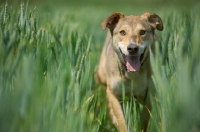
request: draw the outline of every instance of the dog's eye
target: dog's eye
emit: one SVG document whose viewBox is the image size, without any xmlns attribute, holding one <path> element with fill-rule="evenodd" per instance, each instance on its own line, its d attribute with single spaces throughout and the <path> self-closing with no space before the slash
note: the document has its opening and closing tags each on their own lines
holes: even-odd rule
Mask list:
<svg viewBox="0 0 200 132">
<path fill-rule="evenodd" d="M 140 33 L 140 35 L 143 35 L 147 32 L 145 30 L 141 30 Z"/>
<path fill-rule="evenodd" d="M 124 36 L 126 35 L 126 32 L 123 30 L 121 30 L 120 33 L 123 37 Z"/>
</svg>

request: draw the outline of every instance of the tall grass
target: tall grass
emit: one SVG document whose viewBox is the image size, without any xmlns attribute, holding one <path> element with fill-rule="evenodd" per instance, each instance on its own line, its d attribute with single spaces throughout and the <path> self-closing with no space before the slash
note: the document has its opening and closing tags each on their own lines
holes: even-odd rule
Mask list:
<svg viewBox="0 0 200 132">
<path fill-rule="evenodd" d="M 153 73 L 154 71 L 153 79 L 156 86 L 156 90 L 157 92 L 155 97 L 153 97 L 154 101 L 154 107 L 156 111 L 157 109 L 155 116 L 153 118 L 156 120 L 160 119 L 160 123 L 157 123 L 157 131 L 161 130 L 165 132 L 172 131 L 192 131 L 196 132 L 200 130 L 200 102 L 199 104 L 200 96 L 200 82 L 198 81 L 200 76 L 200 59 L 199 55 L 200 47 L 199 43 L 200 41 L 199 35 L 200 27 L 198 23 L 200 20 L 200 16 L 195 9 L 191 11 L 186 13 L 181 13 L 177 12 L 173 13 L 169 13 L 168 16 L 164 19 L 165 25 L 165 31 L 162 35 L 162 40 L 161 45 L 157 44 L 156 57 L 151 56 L 152 61 Z M 162 46 L 162 49 L 158 48 Z"/>
<path fill-rule="evenodd" d="M 13 131 L 23 131 L 72 132 L 117 131 L 109 120 L 105 95 L 105 91 L 103 86 L 96 84 L 93 78 L 93 74 L 99 58 L 105 35 L 100 29 L 100 22 L 110 13 L 105 10 L 96 11 L 94 8 L 69 11 L 71 9 L 59 9 L 49 8 L 41 9 L 37 7 L 29 9 L 28 5 L 22 3 L 18 9 L 7 4 L 2 5 L 0 9 L 0 131 L 4 132 Z M 149 127 L 150 132 L 160 131 L 164 132 L 173 131 L 179 132 L 186 131 L 199 131 L 200 127 L 200 103 L 198 103 L 200 96 L 200 84 L 199 80 L 200 72 L 199 52 L 200 48 L 199 44 L 200 40 L 200 27 L 198 23 L 200 20 L 199 9 L 183 12 L 179 11 L 173 12 L 167 11 L 160 12 L 165 28 L 163 32 L 159 33 L 160 43 L 156 43 L 156 55 L 151 54 L 151 60 L 154 74 L 153 77 L 157 94 L 152 96 L 153 111 L 151 113 L 151 119 Z M 140 118 L 134 101 L 131 97 L 131 104 L 124 99 L 125 116 L 130 127 L 131 131 L 140 131 Z M 131 13 L 130 9 L 124 10 Z"/>
<path fill-rule="evenodd" d="M 38 22 L 39 21 L 35 16 L 35 9 L 28 11 L 26 6 L 22 3 L 18 12 L 11 8 L 6 3 L 1 12 L 1 31 L 1 52 L 0 89 L 0 102 L 1 106 L 0 115 L 0 131 L 65 131 L 92 131 L 96 130 L 92 121 L 94 117 L 93 110 L 95 106 L 91 105 L 91 101 L 95 102 L 95 98 L 93 93 L 91 93 L 91 89 L 93 82 L 93 68 L 90 63 L 90 48 L 92 41 L 91 35 L 85 34 L 77 29 L 72 23 L 67 23 L 56 21 L 59 23 L 47 23 L 43 26 L 39 27 Z"/>
</svg>

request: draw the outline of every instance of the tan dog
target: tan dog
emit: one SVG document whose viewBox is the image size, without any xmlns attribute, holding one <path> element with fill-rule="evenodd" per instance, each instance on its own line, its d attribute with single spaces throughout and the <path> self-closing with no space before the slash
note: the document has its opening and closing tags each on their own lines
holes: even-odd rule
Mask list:
<svg viewBox="0 0 200 132">
<path fill-rule="evenodd" d="M 107 28 L 111 29 L 107 36 L 105 44 L 102 52 L 98 69 L 95 75 L 97 81 L 101 83 L 106 85 L 106 94 L 107 96 L 110 115 L 114 124 L 118 125 L 120 132 L 127 132 L 127 127 L 122 108 L 120 102 L 122 95 L 122 85 L 126 86 L 125 87 L 125 92 L 126 96 L 134 95 L 137 101 L 145 105 L 143 110 L 142 117 L 142 130 L 145 132 L 147 128 L 149 119 L 149 112 L 148 112 L 151 108 L 149 96 L 149 93 L 153 87 L 151 76 L 152 74 L 150 64 L 149 50 L 151 47 L 152 51 L 155 38 L 155 29 L 162 31 L 163 30 L 163 26 L 161 18 L 157 15 L 153 13 L 145 13 L 140 16 L 124 16 L 122 13 L 116 12 L 112 14 L 106 19 L 101 23 L 103 31 Z"/>
</svg>

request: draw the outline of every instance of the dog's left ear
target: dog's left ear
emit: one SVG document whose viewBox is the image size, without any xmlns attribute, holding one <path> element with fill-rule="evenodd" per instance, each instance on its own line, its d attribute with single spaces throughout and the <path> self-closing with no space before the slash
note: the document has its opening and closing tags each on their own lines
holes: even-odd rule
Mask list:
<svg viewBox="0 0 200 132">
<path fill-rule="evenodd" d="M 118 12 L 115 12 L 113 13 L 106 19 L 101 23 L 102 29 L 105 30 L 106 28 L 106 27 L 110 29 L 111 31 L 112 32 L 121 18 L 124 18 L 124 15 L 122 13 Z"/>
<path fill-rule="evenodd" d="M 156 14 L 147 12 L 147 13 L 142 14 L 141 17 L 147 19 L 147 20 L 153 28 L 158 30 L 162 31 L 164 27 L 163 28 L 163 24 L 161 18 L 157 15 Z"/>
</svg>

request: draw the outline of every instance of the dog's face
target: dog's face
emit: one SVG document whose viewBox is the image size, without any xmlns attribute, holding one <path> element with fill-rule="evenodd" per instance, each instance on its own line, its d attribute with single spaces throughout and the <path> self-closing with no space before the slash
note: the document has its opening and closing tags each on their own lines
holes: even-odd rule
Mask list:
<svg viewBox="0 0 200 132">
<path fill-rule="evenodd" d="M 140 70 L 139 69 L 144 58 L 145 53 L 148 49 L 147 47 L 153 43 L 154 39 L 154 29 L 163 30 L 163 27 L 161 19 L 156 14 L 150 13 L 146 13 L 140 16 L 126 16 L 126 18 L 123 14 L 119 13 L 113 13 L 102 23 L 102 27 L 104 30 L 107 26 L 110 30 L 113 38 L 113 46 L 121 62 L 125 65 L 126 65 L 126 69 L 131 72 L 136 72 L 134 71 Z"/>
</svg>

